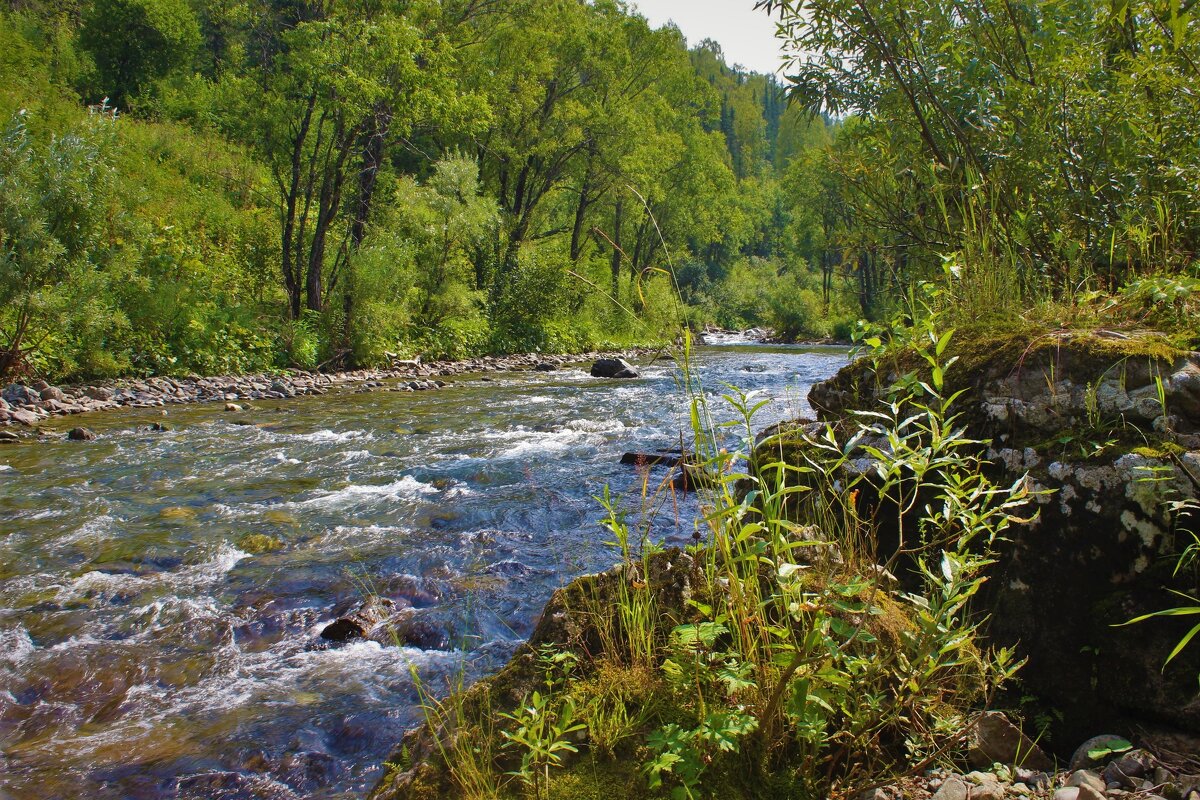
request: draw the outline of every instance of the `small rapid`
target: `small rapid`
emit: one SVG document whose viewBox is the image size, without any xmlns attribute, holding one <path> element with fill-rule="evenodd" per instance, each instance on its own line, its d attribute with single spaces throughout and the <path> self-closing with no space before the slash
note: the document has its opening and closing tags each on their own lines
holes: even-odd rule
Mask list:
<svg viewBox="0 0 1200 800">
<path fill-rule="evenodd" d="M 0 798 L 270 798 L 349 798 L 363 795 L 394 744 L 419 716 L 417 676 L 433 692 L 499 667 L 530 631 L 549 593 L 573 577 L 612 564 L 596 498 L 607 484 L 633 514 L 641 513 L 639 474 L 618 462 L 622 452 L 671 448 L 689 440 L 688 406 L 675 365 L 659 361 L 628 382 L 595 380 L 582 369 L 466 376 L 439 392 L 349 392 L 258 403 L 251 411 L 226 412 L 218 405 L 100 412 L 85 422 L 101 436 L 95 442 L 25 441 L 0 448 Z M 693 373 L 723 419 L 736 416 L 719 398 L 732 385 L 770 402 L 755 418 L 756 428 L 805 413 L 808 388 L 846 363 L 844 347 L 701 347 Z M 332 647 L 318 637 L 323 626 L 370 593 L 411 605 L 415 618 L 450 644 L 433 650 L 360 641 Z M 680 545 L 691 542 L 695 499 L 682 497 L 653 522 L 656 537 Z"/>
</svg>

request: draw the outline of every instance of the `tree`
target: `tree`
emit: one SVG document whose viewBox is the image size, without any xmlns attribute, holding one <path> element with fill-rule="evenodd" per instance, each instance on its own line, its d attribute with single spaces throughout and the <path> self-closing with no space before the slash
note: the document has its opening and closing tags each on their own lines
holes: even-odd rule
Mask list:
<svg viewBox="0 0 1200 800">
<path fill-rule="evenodd" d="M 55 138 L 48 146 L 36 144 L 28 130 L 23 112 L 12 118 L 0 134 L 0 310 L 0 378 L 28 368 L 28 358 L 47 334 L 61 327 L 67 283 L 86 278 L 99 245 L 112 188 L 112 169 L 105 149 L 108 122 L 98 118 L 79 131 Z"/>
<path fill-rule="evenodd" d="M 82 45 L 92 54 L 98 72 L 99 90 L 118 106 L 125 107 L 129 100 L 151 84 L 174 70 L 189 64 L 201 42 L 201 34 L 197 19 L 185 0 L 95 0 L 85 18 L 81 36 Z"/>
</svg>

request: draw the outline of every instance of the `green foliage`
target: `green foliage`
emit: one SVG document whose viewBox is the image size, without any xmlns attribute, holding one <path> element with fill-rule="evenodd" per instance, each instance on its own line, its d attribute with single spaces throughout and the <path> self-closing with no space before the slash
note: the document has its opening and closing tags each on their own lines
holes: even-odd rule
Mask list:
<svg viewBox="0 0 1200 800">
<path fill-rule="evenodd" d="M 106 96 L 122 108 L 141 91 L 176 69 L 188 66 L 201 42 L 199 25 L 191 8 L 185 0 L 95 0 L 88 7 L 80 34 L 81 43 L 93 58 L 97 72 L 96 98 Z"/>
<path fill-rule="evenodd" d="M 912 6 L 889 0 L 821 0 L 805 3 L 765 0 L 758 5 L 779 14 L 793 57 L 788 72 L 792 97 L 807 109 L 848 116 L 835 144 L 822 158 L 825 181 L 809 182 L 831 201 L 809 209 L 828 218 L 818 227 L 833 238 L 811 242 L 853 272 L 867 314 L 907 293 L 916 282 L 940 274 L 943 258 L 956 262 L 966 314 L 1005 318 L 1046 299 L 1072 304 L 1081 292 L 1110 292 L 1144 275 L 1180 273 L 1191 266 L 1200 233 L 1192 184 L 1200 166 L 1195 143 L 1196 99 L 1183 88 L 1195 83 L 1200 43 L 1200 19 L 1194 9 L 1166 0 L 1086 4 L 1041 0 L 1016 5 L 1005 0 L 984 0 L 970 5 L 926 3 Z"/>
<path fill-rule="evenodd" d="M 100 300 L 88 290 L 94 288 L 91 273 L 96 250 L 101 246 L 114 185 L 114 174 L 111 164 L 111 121 L 105 115 L 92 118 L 67 135 L 53 138 L 47 145 L 32 140 L 23 113 L 10 118 L 0 136 L 0 376 L 31 368 L 29 342 L 39 342 L 54 335 L 61 336 L 86 321 Z"/>
<path fill-rule="evenodd" d="M 998 487 L 985 478 L 984 445 L 963 436 L 945 380 L 951 335 L 928 328 L 915 342 L 933 374 L 927 381 L 903 375 L 886 406 L 813 436 L 780 429 L 758 440 L 753 451 L 727 451 L 687 360 L 687 341 L 680 361 L 690 396 L 696 444 L 691 471 L 702 475 L 699 542 L 688 557 L 660 549 L 648 536 L 645 518 L 667 503 L 647 485 L 638 522 L 607 492 L 599 498 L 620 563 L 613 573 L 585 578 L 568 588 L 567 652 L 542 647 L 532 676 L 543 685 L 507 714 L 500 738 L 518 759 L 494 761 L 490 774 L 506 771 L 540 796 L 558 766 L 576 776 L 608 774 L 598 756 L 637 761 L 649 795 L 695 798 L 767 785 L 781 796 L 847 796 L 887 779 L 903 766 L 952 753 L 970 714 L 1020 667 L 1008 650 L 984 650 L 981 633 L 985 620 L 971 610 L 996 544 L 1033 497 L 1024 481 Z M 735 412 L 737 433 L 754 443 L 754 417 L 763 404 L 733 389 L 725 398 Z M 525 674 L 534 654 L 526 653 L 504 675 Z M 663 602 L 679 589 L 683 571 L 690 580 L 681 598 Z M 886 550 L 879 545 L 885 535 L 896 539 Z"/>
</svg>

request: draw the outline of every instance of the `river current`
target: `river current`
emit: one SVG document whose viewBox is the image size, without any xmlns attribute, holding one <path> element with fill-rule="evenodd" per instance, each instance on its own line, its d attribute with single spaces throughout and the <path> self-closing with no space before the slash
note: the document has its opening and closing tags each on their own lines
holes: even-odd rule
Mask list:
<svg viewBox="0 0 1200 800">
<path fill-rule="evenodd" d="M 672 362 L 657 362 L 632 381 L 595 380 L 581 369 L 464 377 L 439 392 L 350 392 L 261 403 L 240 414 L 209 405 L 92 414 L 83 421 L 101 436 L 96 442 L 32 441 L 0 446 L 0 799 L 353 798 L 369 789 L 389 751 L 420 714 L 414 672 L 433 692 L 499 667 L 529 632 L 554 587 L 615 562 L 595 496 L 608 484 L 634 516 L 641 512 L 639 471 L 619 464 L 621 453 L 669 448 L 689 441 L 688 405 Z M 757 428 L 808 412 L 807 389 L 846 363 L 845 348 L 735 346 L 699 348 L 693 369 L 718 417 L 735 417 L 719 398 L 729 383 L 770 402 L 754 419 Z M 318 637 L 323 625 L 370 592 L 412 604 L 423 624 L 446 635 L 445 649 L 387 646 L 365 640 L 331 648 Z M 667 543 L 690 544 L 696 510 L 693 499 L 681 496 L 661 509 L 653 530 Z M 245 544 L 253 533 L 272 538 L 282 547 L 261 554 Z"/>
</svg>

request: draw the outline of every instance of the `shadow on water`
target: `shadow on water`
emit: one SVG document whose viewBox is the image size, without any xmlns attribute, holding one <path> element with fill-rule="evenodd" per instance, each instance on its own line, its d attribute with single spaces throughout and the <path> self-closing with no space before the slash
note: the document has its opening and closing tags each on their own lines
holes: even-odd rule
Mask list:
<svg viewBox="0 0 1200 800">
<path fill-rule="evenodd" d="M 550 591 L 573 576 L 611 564 L 594 498 L 609 483 L 637 513 L 637 472 L 617 464 L 622 451 L 672 447 L 687 437 L 687 408 L 672 364 L 659 361 L 632 382 L 597 381 L 579 369 L 470 378 L 436 393 L 348 393 L 269 403 L 240 414 L 205 405 L 172 409 L 165 433 L 146 430 L 161 411 L 113 412 L 88 419 L 101 438 L 91 443 L 48 441 L 5 446 L 0 455 L 0 792 L 19 798 L 342 798 L 359 796 L 418 711 L 411 669 L 436 688 L 463 669 L 468 677 L 497 667 L 529 632 Z M 807 389 L 846 362 L 845 348 L 726 346 L 701 349 L 695 374 L 718 398 L 727 383 L 770 397 L 759 426 L 806 412 Z M 412 606 L 414 618 L 450 645 L 440 650 L 365 641 L 329 648 L 317 636 L 322 627 L 369 591 Z M 689 542 L 694 507 L 686 497 L 656 522 L 656 535 L 669 542 Z"/>
</svg>

